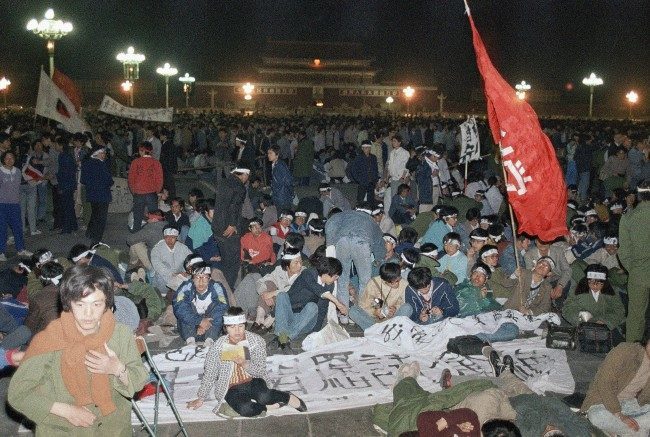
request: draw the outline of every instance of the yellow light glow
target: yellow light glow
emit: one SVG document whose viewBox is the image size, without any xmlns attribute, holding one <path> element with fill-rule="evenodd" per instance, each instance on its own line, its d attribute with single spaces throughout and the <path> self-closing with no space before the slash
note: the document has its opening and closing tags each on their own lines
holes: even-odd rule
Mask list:
<svg viewBox="0 0 650 437">
<path fill-rule="evenodd" d="M 408 99 L 412 98 L 415 93 L 415 89 L 410 86 L 408 86 L 402 90 L 404 95 Z"/>
<path fill-rule="evenodd" d="M 638 94 L 634 91 L 631 91 L 626 94 L 626 98 L 630 104 L 634 104 L 638 102 L 638 98 L 639 98 Z"/>
</svg>

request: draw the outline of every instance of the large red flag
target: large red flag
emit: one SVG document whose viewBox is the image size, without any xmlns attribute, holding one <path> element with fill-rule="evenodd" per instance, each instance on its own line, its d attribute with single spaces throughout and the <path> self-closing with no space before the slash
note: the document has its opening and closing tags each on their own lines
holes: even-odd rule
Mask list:
<svg viewBox="0 0 650 437">
<path fill-rule="evenodd" d="M 516 97 L 515 91 L 501 76 L 492 63 L 474 23 L 466 2 L 465 4 L 473 35 L 473 42 L 476 54 L 478 67 L 484 82 L 489 124 L 495 143 L 499 145 L 503 163 L 507 176 L 506 183 L 509 201 L 517 218 L 520 232 L 536 236 L 545 241 L 551 241 L 568 232 L 566 225 L 567 192 L 563 176 L 550 140 L 542 130 L 535 112 L 527 102 Z"/>
</svg>

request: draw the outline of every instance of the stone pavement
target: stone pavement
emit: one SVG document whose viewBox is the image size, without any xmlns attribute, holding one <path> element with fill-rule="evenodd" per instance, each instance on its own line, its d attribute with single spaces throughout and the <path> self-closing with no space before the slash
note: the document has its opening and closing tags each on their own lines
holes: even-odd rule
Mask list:
<svg viewBox="0 0 650 437">
<path fill-rule="evenodd" d="M 255 419 L 225 420 L 203 423 L 190 423 L 186 425 L 190 436 L 220 435 L 225 436 L 253 436 L 257 437 L 274 436 L 342 436 L 351 436 L 360 437 L 381 435 L 372 428 L 372 416 L 370 407 L 366 407 L 333 412 L 309 414 L 309 413 L 278 417 L 268 417 Z M 81 231 L 64 237 L 47 231 L 36 237 L 26 236 L 26 245 L 28 250 L 33 251 L 41 247 L 47 247 L 57 256 L 65 256 L 73 245 L 79 243 L 90 244 Z M 576 383 L 576 392 L 584 394 L 599 364 L 602 360 L 602 356 L 584 354 L 570 350 L 567 354 L 569 364 Z M 126 218 L 127 214 L 110 214 L 104 240 L 110 246 L 127 249 L 124 241 L 127 231 Z M 18 435 L 19 418 L 8 407 L 0 409 L 0 436 L 11 436 Z M 178 194 L 185 196 L 192 187 L 200 187 L 207 196 L 211 196 L 209 186 L 190 178 L 178 178 L 177 183 Z M 9 382 L 9 373 L 0 374 L 0 398 L 6 406 L 6 395 Z M 173 425 L 160 425 L 157 435 L 162 436 L 173 436 L 178 429 Z M 337 185 L 353 202 L 356 187 L 352 185 Z M 297 192 L 299 196 L 317 193 L 317 186 L 313 184 L 308 188 L 298 188 Z M 182 346 L 180 339 L 176 340 L 163 350 L 169 350 Z M 292 343 L 293 353 L 300 353 L 300 341 Z M 361 331 L 356 327 L 349 328 L 352 335 L 361 335 Z M 11 245 L 7 252 L 8 259 L 15 255 L 15 250 Z M 152 353 L 163 352 L 155 345 L 151 345 Z M 134 427 L 135 435 L 147 435 Z M 280 353 L 276 350 L 269 350 L 269 354 Z M 272 338 L 272 334 L 266 334 L 267 341 Z M 181 412 L 185 405 L 178 405 Z M 6 263 L 0 267 L 5 268 Z"/>
</svg>

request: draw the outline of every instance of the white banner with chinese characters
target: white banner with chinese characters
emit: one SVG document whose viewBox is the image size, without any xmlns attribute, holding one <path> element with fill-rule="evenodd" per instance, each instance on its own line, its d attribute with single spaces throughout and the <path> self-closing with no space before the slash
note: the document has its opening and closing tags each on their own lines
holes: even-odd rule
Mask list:
<svg viewBox="0 0 650 437">
<path fill-rule="evenodd" d="M 475 117 L 469 117 L 468 120 L 460 125 L 461 139 L 461 150 L 459 162 L 463 163 L 481 159 L 480 152 L 480 142 L 478 133 L 478 129 Z"/>
<path fill-rule="evenodd" d="M 173 108 L 135 108 L 124 106 L 110 97 L 105 95 L 99 108 L 99 111 L 120 117 L 145 121 L 149 121 L 171 123 L 173 116 Z"/>
<path fill-rule="evenodd" d="M 464 319 L 451 319 L 429 326 L 417 325 L 407 318 L 401 317 L 373 326 L 363 338 L 353 338 L 312 351 L 294 355 L 279 355 L 267 357 L 267 367 L 273 388 L 292 392 L 304 400 L 310 412 L 320 412 L 368 406 L 392 401 L 392 387 L 396 380 L 397 370 L 402 363 L 420 362 L 421 373 L 417 380 L 425 390 L 440 391 L 439 380 L 443 370 L 448 367 L 454 375 L 474 375 L 478 377 L 491 375 L 491 367 L 484 356 L 459 356 L 446 351 L 446 344 L 449 338 L 471 333 L 494 332 L 502 323 L 511 322 L 526 330 L 536 329 L 543 320 L 555 320 L 556 314 L 531 318 L 514 311 L 500 311 Z M 493 344 L 501 355 L 508 354 L 512 356 L 516 365 L 515 374 L 536 392 L 551 391 L 568 394 L 573 393 L 574 383 L 564 351 L 545 348 L 543 339 L 537 337 Z M 207 350 L 200 347 L 187 346 L 154 357 L 158 367 L 170 383 L 174 399 L 184 421 L 190 422 L 219 420 L 212 411 L 217 402 L 209 398 L 199 410 L 185 409 L 186 403 L 195 398 L 203 375 L 203 364 Z M 161 402 L 159 419 L 163 423 L 171 423 L 175 419 L 170 409 Z M 153 417 L 153 398 L 137 402 L 147 417 Z M 268 413 L 273 415 L 296 414 L 292 408 L 286 407 Z M 138 423 L 134 415 L 133 424 Z"/>
</svg>

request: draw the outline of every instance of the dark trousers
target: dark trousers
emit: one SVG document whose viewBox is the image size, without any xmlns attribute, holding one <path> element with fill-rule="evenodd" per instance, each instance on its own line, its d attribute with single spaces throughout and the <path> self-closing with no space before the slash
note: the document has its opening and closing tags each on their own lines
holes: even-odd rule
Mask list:
<svg viewBox="0 0 650 437">
<path fill-rule="evenodd" d="M 55 185 L 49 184 L 50 189 L 52 197 L 52 205 L 53 209 L 52 213 L 54 221 L 53 224 L 53 229 L 62 229 L 62 220 L 60 203 L 61 203 L 60 199 L 60 195 L 58 191 L 58 187 Z"/>
<path fill-rule="evenodd" d="M 232 290 L 234 290 L 240 267 L 240 235 L 236 234 L 228 238 L 220 236 L 215 238 L 218 245 L 222 260 L 222 267 L 221 269 L 226 279 Z"/>
<path fill-rule="evenodd" d="M 133 194 L 133 232 L 139 231 L 142 226 L 142 221 L 144 217 L 145 207 L 148 212 L 154 211 L 158 208 L 157 201 L 157 193 L 148 193 L 146 194 Z"/>
<path fill-rule="evenodd" d="M 170 199 L 174 197 L 176 197 L 176 188 L 174 175 L 171 171 L 167 171 L 163 170 L 163 188 L 168 190 Z"/>
<path fill-rule="evenodd" d="M 246 383 L 233 386 L 229 388 L 225 396 L 225 401 L 240 415 L 246 417 L 254 417 L 266 411 L 266 405 L 270 405 L 281 402 L 288 403 L 290 396 L 289 392 L 284 392 L 268 388 L 265 381 L 260 378 L 254 378 Z"/>
<path fill-rule="evenodd" d="M 91 208 L 91 214 L 86 233 L 86 237 L 88 238 L 95 244 L 101 241 L 106 226 L 109 203 L 107 202 L 90 202 Z"/>
<path fill-rule="evenodd" d="M 60 222 L 60 226 L 63 233 L 70 233 L 78 229 L 77 218 L 76 220 L 75 209 L 74 190 L 70 190 L 59 193 L 59 206 L 57 210 Z"/>
<path fill-rule="evenodd" d="M 374 185 L 372 184 L 365 185 L 359 184 L 357 190 L 357 195 L 356 197 L 357 205 L 364 200 L 364 197 L 366 197 L 367 201 L 373 205 L 375 204 L 374 195 Z"/>
</svg>

